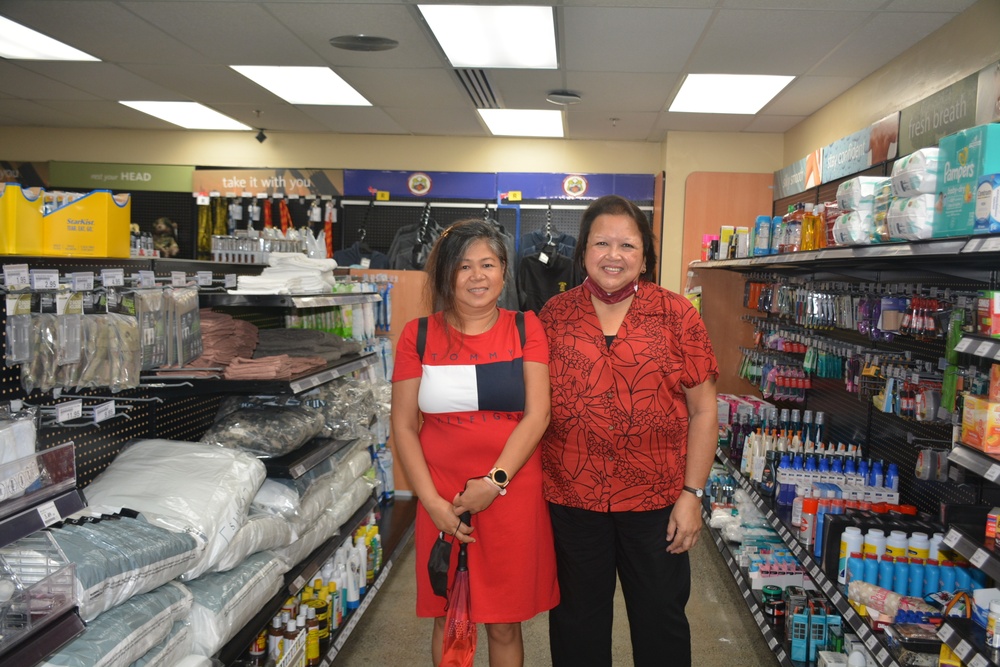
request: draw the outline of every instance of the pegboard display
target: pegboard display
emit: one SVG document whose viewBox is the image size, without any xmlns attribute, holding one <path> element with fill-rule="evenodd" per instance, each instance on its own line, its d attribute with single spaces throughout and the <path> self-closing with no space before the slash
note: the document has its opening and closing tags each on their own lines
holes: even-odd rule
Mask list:
<svg viewBox="0 0 1000 667">
<path fill-rule="evenodd" d="M 222 396 L 194 396 L 169 399 L 157 407 L 153 429 L 157 438 L 185 441 L 198 441 L 201 437 L 214 422 Z"/>
</svg>

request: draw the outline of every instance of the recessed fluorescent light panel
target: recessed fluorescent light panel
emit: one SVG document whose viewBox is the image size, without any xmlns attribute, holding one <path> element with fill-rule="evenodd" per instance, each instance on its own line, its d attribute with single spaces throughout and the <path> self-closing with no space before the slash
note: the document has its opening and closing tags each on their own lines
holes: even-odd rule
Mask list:
<svg viewBox="0 0 1000 667">
<path fill-rule="evenodd" d="M 0 17 L 0 57 L 8 59 L 25 60 L 86 61 L 99 61 L 99 59 L 3 17 Z"/>
<path fill-rule="evenodd" d="M 209 130 L 251 130 L 252 128 L 200 104 L 193 102 L 128 101 L 121 101 L 122 104 L 165 121 L 188 129 Z"/>
<path fill-rule="evenodd" d="M 794 77 L 787 76 L 710 74 L 688 74 L 685 80 L 669 108 L 669 112 L 735 114 L 755 114 L 792 81 Z"/>
<path fill-rule="evenodd" d="M 558 67 L 556 50 L 553 11 L 553 7 L 526 6 L 447 5 L 417 5 L 452 65 L 459 68 L 499 68 L 554 69 Z"/>
<path fill-rule="evenodd" d="M 509 136 L 563 138 L 563 131 L 562 112 L 558 110 L 528 110 L 506 109 L 477 109 L 478 112 L 489 129 L 494 136 Z"/>
<path fill-rule="evenodd" d="M 332 70 L 326 67 L 264 66 L 232 66 L 232 69 L 248 78 L 291 104 L 304 105 L 356 106 L 371 106 L 371 103 Z"/>
</svg>

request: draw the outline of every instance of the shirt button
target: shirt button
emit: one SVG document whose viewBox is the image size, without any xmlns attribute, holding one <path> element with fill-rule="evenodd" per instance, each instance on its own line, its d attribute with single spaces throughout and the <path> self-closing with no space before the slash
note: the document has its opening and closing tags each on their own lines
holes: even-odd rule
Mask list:
<svg viewBox="0 0 1000 667">
<path fill-rule="evenodd" d="M 609 391 L 606 393 L 606 397 L 609 399 L 610 399 L 614 398 L 614 394 L 613 391 Z"/>
<path fill-rule="evenodd" d="M 609 427 L 609 431 L 614 431 L 614 426 L 612 425 L 610 426 Z"/>
<path fill-rule="evenodd" d="M 614 460 L 614 456 L 613 454 L 609 454 L 607 458 L 609 461 Z"/>
</svg>

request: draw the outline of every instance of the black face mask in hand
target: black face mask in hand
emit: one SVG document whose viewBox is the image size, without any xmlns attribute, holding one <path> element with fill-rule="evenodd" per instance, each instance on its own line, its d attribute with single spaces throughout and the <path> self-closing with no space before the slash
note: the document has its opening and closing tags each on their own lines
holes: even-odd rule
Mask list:
<svg viewBox="0 0 1000 667">
<path fill-rule="evenodd" d="M 446 539 L 444 533 L 441 531 L 431 550 L 428 562 L 428 572 L 432 589 L 435 594 L 442 597 L 447 597 L 450 563 L 450 556 L 452 548 L 452 542 Z"/>
</svg>

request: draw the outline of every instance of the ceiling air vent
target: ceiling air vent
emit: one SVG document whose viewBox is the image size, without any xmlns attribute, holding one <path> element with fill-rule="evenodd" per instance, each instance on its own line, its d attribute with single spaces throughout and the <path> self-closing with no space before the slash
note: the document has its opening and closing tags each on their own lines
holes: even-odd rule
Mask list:
<svg viewBox="0 0 1000 667">
<path fill-rule="evenodd" d="M 502 102 L 489 79 L 484 69 L 458 68 L 455 71 L 474 105 L 480 109 L 497 109 L 502 108 Z"/>
</svg>

